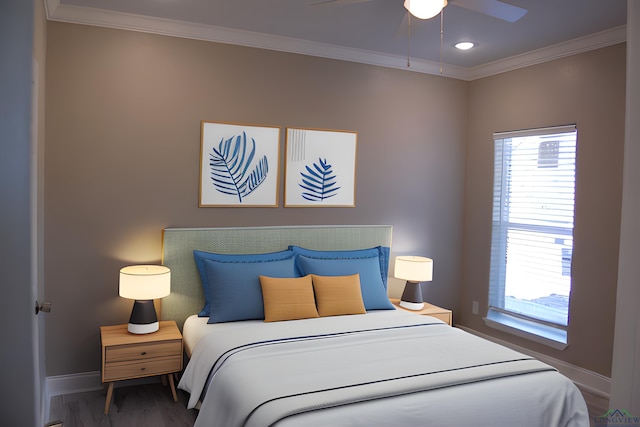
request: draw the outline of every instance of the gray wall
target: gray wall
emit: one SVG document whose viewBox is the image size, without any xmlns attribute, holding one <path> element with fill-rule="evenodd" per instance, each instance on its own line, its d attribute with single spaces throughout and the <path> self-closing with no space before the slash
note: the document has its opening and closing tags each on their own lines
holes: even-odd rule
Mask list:
<svg viewBox="0 0 640 427">
<path fill-rule="evenodd" d="M 3 0 L 0 4 L 0 231 L 0 270 L 2 274 L 2 297 L 0 301 L 0 335 L 3 344 L 0 353 L 0 377 L 3 383 L 0 394 L 0 410 L 3 425 L 35 426 L 39 409 L 36 386 L 37 376 L 34 370 L 36 347 L 34 334 L 37 329 L 33 310 L 35 292 L 31 280 L 32 263 L 31 192 L 32 173 L 31 162 L 31 102 L 32 52 L 34 25 L 34 1 L 14 0 Z"/>
<path fill-rule="evenodd" d="M 333 60 L 133 32 L 50 22 L 47 45 L 45 271 L 47 297 L 56 307 L 47 322 L 46 353 L 48 376 L 99 370 L 100 366 L 99 325 L 126 323 L 132 303 L 118 297 L 118 268 L 133 263 L 160 262 L 162 227 L 182 227 L 319 224 L 393 224 L 394 254 L 416 254 L 434 258 L 434 281 L 425 286 L 425 299 L 457 311 L 461 279 L 463 181 L 469 83 L 452 79 Z M 358 132 L 356 208 L 282 208 L 252 208 L 198 208 L 198 168 L 200 141 L 200 120 L 268 125 L 350 130 Z"/>
<path fill-rule="evenodd" d="M 465 184 L 464 245 L 462 290 L 458 320 L 464 325 L 607 376 L 611 373 L 620 226 L 625 115 L 625 43 L 474 81 L 470 84 L 467 160 Z M 489 274 L 493 172 L 493 132 L 532 128 L 577 123 L 578 137 L 575 219 L 571 306 L 568 335 L 569 347 L 563 351 L 557 351 L 487 328 L 481 318 L 486 314 Z M 484 309 L 477 315 L 471 315 L 472 301 L 478 301 Z"/>
</svg>

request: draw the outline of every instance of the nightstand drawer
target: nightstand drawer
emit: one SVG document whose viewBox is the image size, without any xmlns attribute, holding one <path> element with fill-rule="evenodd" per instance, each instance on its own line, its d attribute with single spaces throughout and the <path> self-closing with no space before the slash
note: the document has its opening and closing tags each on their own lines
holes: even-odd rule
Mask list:
<svg viewBox="0 0 640 427">
<path fill-rule="evenodd" d="M 182 360 L 180 355 L 169 356 L 150 359 L 142 359 L 138 361 L 133 361 L 109 362 L 105 364 L 104 371 L 104 377 L 103 382 L 116 381 L 122 379 L 126 379 L 139 377 L 152 376 L 175 372 L 181 370 L 181 364 Z"/>
<path fill-rule="evenodd" d="M 181 356 L 182 344 L 180 340 L 174 340 L 176 341 L 159 342 L 106 347 L 106 362 L 109 363 L 123 361 L 131 361 L 168 356 Z"/>
</svg>

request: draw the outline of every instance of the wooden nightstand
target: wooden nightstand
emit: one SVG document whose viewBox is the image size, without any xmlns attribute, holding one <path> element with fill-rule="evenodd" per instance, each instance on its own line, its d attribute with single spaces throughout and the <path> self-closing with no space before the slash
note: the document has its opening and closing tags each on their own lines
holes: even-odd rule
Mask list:
<svg viewBox="0 0 640 427">
<path fill-rule="evenodd" d="M 159 330 L 153 333 L 136 335 L 128 332 L 127 325 L 104 326 L 100 327 L 102 348 L 102 383 L 109 383 L 105 405 L 104 413 L 108 414 L 112 397 L 114 382 L 122 380 L 152 376 L 167 375 L 174 401 L 178 401 L 175 387 L 173 374 L 182 370 L 183 347 L 182 336 L 174 321 L 160 321 Z"/>
<path fill-rule="evenodd" d="M 452 311 L 447 309 L 442 308 L 425 302 L 424 307 L 420 310 L 410 310 L 403 307 L 399 306 L 400 300 L 398 299 L 390 299 L 394 306 L 401 309 L 414 313 L 422 315 L 428 315 L 439 319 L 447 323 L 447 324 L 452 325 Z"/>
</svg>

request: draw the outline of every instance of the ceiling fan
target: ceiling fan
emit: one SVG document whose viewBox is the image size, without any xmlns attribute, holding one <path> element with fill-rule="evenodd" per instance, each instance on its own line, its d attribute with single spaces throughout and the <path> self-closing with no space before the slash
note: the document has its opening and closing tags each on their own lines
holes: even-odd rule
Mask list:
<svg viewBox="0 0 640 427">
<path fill-rule="evenodd" d="M 509 22 L 515 22 L 521 18 L 527 13 L 526 9 L 503 2 L 499 0 L 449 0 L 448 3 L 453 6 L 464 8 Z M 438 14 L 442 8 L 447 7 L 447 0 L 404 0 L 404 7 L 411 12 L 411 14 L 421 19 L 428 19 Z M 368 2 L 372 0 L 324 0 L 313 4 L 314 6 L 335 4 L 336 5 L 343 5 Z M 414 6 L 421 6 L 422 3 L 429 9 L 435 10 L 435 13 L 426 12 L 427 15 L 414 11 Z M 435 5 L 436 9 L 432 9 L 431 5 Z"/>
</svg>

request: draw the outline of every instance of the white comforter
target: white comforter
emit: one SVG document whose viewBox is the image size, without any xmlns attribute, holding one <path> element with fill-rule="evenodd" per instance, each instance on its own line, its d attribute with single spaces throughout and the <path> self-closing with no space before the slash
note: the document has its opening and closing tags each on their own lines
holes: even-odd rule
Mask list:
<svg viewBox="0 0 640 427">
<path fill-rule="evenodd" d="M 188 407 L 194 407 L 206 389 L 196 426 L 235 426 L 260 427 L 274 425 L 279 427 L 302 426 L 405 426 L 426 425 L 459 426 L 589 426 L 586 406 L 577 388 L 567 379 L 548 366 L 529 357 L 448 326 L 436 319 L 398 311 L 385 311 L 359 315 L 270 323 L 254 321 L 209 325 L 212 333 L 205 335 L 196 346 L 179 386 L 191 394 Z"/>
</svg>

